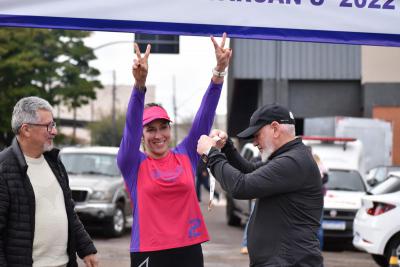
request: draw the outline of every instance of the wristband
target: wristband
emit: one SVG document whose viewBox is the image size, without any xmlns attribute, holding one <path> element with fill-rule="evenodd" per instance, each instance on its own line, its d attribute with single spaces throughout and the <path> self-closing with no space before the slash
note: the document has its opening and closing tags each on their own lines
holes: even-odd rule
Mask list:
<svg viewBox="0 0 400 267">
<path fill-rule="evenodd" d="M 217 77 L 222 77 L 226 76 L 227 72 L 228 71 L 221 71 L 221 72 L 216 70 L 214 67 L 212 70 L 213 75 Z"/>
</svg>

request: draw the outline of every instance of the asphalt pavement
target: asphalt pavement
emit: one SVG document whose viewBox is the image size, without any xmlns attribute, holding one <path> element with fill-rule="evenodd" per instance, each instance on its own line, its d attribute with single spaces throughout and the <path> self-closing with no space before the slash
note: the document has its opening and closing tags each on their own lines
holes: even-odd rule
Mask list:
<svg viewBox="0 0 400 267">
<path fill-rule="evenodd" d="M 249 266 L 249 260 L 247 255 L 240 254 L 241 240 L 243 232 L 243 228 L 237 227 L 231 227 L 226 224 L 225 215 L 225 206 L 215 206 L 212 211 L 207 211 L 207 205 L 204 201 L 201 205 L 211 240 L 203 244 L 203 250 L 205 263 L 205 267 L 245 267 Z M 99 233 L 91 233 L 98 251 L 98 257 L 100 261 L 100 267 L 130 267 L 129 249 L 130 235 L 129 230 L 125 235 L 119 238 L 105 238 Z M 343 250 L 339 247 L 334 251 L 323 251 L 324 267 L 378 267 L 373 261 L 369 254 L 352 250 Z M 85 266 L 80 260 L 79 267 Z M 206 199 L 205 193 L 203 198 Z"/>
</svg>

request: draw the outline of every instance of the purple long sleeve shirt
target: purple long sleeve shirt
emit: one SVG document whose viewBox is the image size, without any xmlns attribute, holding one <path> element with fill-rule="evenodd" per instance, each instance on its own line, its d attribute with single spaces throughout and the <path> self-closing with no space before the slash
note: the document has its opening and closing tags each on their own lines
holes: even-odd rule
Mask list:
<svg viewBox="0 0 400 267">
<path fill-rule="evenodd" d="M 210 133 L 223 84 L 215 84 L 211 82 L 203 98 L 199 109 L 194 119 L 191 129 L 185 139 L 161 159 L 154 159 L 139 150 L 143 131 L 142 123 L 145 93 L 134 88 L 128 107 L 125 127 L 117 158 L 118 165 L 124 177 L 127 189 L 131 196 L 133 212 L 133 220 L 130 252 L 137 252 L 162 250 L 198 244 L 209 240 L 208 234 L 197 199 L 194 183 L 194 174 L 199 157 L 196 151 L 197 142 L 201 135 Z"/>
</svg>

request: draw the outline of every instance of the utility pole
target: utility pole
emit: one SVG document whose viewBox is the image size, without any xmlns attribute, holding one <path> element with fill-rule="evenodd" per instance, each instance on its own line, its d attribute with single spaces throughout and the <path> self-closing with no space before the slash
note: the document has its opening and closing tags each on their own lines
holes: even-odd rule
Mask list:
<svg viewBox="0 0 400 267">
<path fill-rule="evenodd" d="M 116 88 L 116 72 L 114 68 L 112 71 L 112 103 L 111 110 L 112 128 L 111 146 L 118 146 L 117 134 L 118 134 L 117 130 L 116 119 Z M 92 48 L 92 52 L 93 51 L 106 47 L 118 44 L 125 43 L 132 43 L 132 41 L 115 41 L 111 42 L 105 43 L 94 48 Z"/>
<path fill-rule="evenodd" d="M 178 131 L 177 114 L 176 96 L 176 78 L 174 74 L 172 77 L 173 100 L 173 104 L 174 122 L 174 134 L 175 146 L 177 145 L 178 139 Z"/>
</svg>

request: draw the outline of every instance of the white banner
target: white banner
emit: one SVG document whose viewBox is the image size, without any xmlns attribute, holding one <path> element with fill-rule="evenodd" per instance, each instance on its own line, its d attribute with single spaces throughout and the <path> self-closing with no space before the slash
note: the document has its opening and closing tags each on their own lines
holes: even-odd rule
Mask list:
<svg viewBox="0 0 400 267">
<path fill-rule="evenodd" d="M 115 0 L 109 1 L 97 0 L 0 0 L 0 25 L 6 26 L 39 27 L 114 31 L 160 33 L 192 35 L 201 35 L 220 34 L 225 31 L 231 37 L 322 42 L 400 46 L 400 23 L 399 0 L 240 0 Z"/>
</svg>

